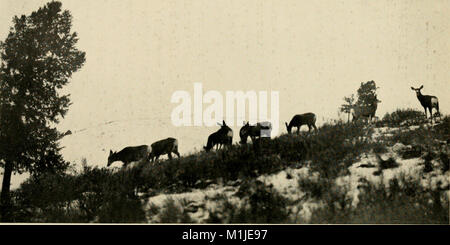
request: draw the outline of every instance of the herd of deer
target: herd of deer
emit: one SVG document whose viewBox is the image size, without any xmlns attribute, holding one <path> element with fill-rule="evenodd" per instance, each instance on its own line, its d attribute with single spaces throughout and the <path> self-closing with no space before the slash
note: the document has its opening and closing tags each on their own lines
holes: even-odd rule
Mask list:
<svg viewBox="0 0 450 245">
<path fill-rule="evenodd" d="M 169 159 L 172 159 L 172 152 L 180 157 L 178 150 L 178 140 L 170 137 L 165 139 L 157 141 L 150 145 L 133 146 L 127 147 L 118 152 L 112 152 L 110 149 L 107 166 L 109 167 L 113 162 L 119 161 L 123 162 L 123 168 L 132 162 L 144 160 L 149 161 L 156 161 L 162 155 L 167 154 Z M 209 136 L 204 150 L 208 152 L 215 146 L 219 150 L 222 146 L 230 147 L 232 143 L 233 132 L 231 128 L 227 126 L 223 119 L 220 129 Z M 297 134 L 299 134 L 302 125 L 307 125 L 310 133 L 312 126 L 317 132 L 316 121 L 316 115 L 312 112 L 294 115 L 289 124 L 285 123 L 288 133 L 291 134 L 292 128 L 297 127 Z M 250 125 L 248 121 L 240 130 L 239 134 L 241 139 L 240 144 L 246 144 L 249 136 L 253 143 L 256 139 L 261 136 L 262 130 L 271 130 L 270 123 L 266 124 L 258 123 L 255 125 Z M 436 96 L 422 95 L 420 91 L 423 87 L 418 88 L 411 87 L 416 93 L 418 99 L 424 108 L 426 118 L 428 109 L 433 120 L 432 108 L 436 108 L 436 114 L 440 117 L 438 100 Z M 352 113 L 353 117 L 353 121 L 363 118 L 368 118 L 369 121 L 374 118 L 377 107 L 377 101 L 365 109 L 353 108 Z"/>
</svg>

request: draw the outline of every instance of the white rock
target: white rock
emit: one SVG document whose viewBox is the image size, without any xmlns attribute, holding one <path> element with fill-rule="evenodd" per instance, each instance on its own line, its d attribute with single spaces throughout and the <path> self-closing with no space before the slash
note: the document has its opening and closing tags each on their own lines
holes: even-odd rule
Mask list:
<svg viewBox="0 0 450 245">
<path fill-rule="evenodd" d="M 404 150 L 408 147 L 403 144 L 401 143 L 396 143 L 392 148 L 394 152 L 399 152 Z"/>
</svg>

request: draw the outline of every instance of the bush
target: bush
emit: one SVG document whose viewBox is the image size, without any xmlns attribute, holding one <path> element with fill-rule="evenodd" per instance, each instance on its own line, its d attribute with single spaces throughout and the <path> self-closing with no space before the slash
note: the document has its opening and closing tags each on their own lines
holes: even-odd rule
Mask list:
<svg viewBox="0 0 450 245">
<path fill-rule="evenodd" d="M 160 214 L 159 215 L 159 223 L 193 223 L 193 221 L 187 213 L 181 205 L 181 207 L 176 205 L 175 201 L 172 199 L 167 199 L 164 205 Z"/>
<path fill-rule="evenodd" d="M 347 173 L 348 167 L 355 162 L 361 153 L 370 151 L 371 147 L 370 136 L 373 131 L 371 128 L 365 128 L 363 123 L 352 123 L 350 124 L 339 122 L 336 124 L 326 124 L 321 127 L 319 133 L 311 137 L 311 140 L 307 142 L 307 149 L 308 155 L 306 159 L 311 161 L 311 171 L 318 171 L 322 177 L 332 179 L 343 174 Z"/>
<path fill-rule="evenodd" d="M 221 179 L 225 181 L 234 180 L 241 178 L 245 178 L 254 177 L 260 174 L 271 173 L 280 170 L 284 165 L 280 158 L 276 154 L 266 155 L 259 155 L 255 153 L 251 146 L 240 146 L 234 145 L 229 149 L 225 149 L 209 152 L 202 152 L 177 159 L 169 160 L 152 165 L 143 168 L 141 178 L 145 179 L 147 188 L 157 189 L 161 190 L 164 189 L 172 191 L 182 192 L 195 187 L 200 183 L 212 182 L 209 180 L 216 180 Z"/>
<path fill-rule="evenodd" d="M 407 179 L 404 177 L 399 177 L 391 180 L 389 185 L 379 184 L 379 185 L 368 182 L 362 187 L 359 196 L 359 201 L 356 207 L 352 208 L 350 199 L 344 201 L 344 206 L 340 205 L 340 209 L 336 210 L 335 204 L 328 201 L 325 207 L 313 211 L 311 223 L 332 223 L 343 224 L 347 223 L 360 224 L 448 224 L 449 220 L 449 204 L 447 199 L 443 204 L 440 198 L 442 191 L 427 189 L 421 186 L 418 180 Z M 343 191 L 330 189 L 330 196 L 342 195 Z M 335 201 L 335 198 L 330 199 Z"/>
<path fill-rule="evenodd" d="M 215 212 L 210 211 L 210 218 L 205 222 L 210 223 L 257 223 L 261 224 L 272 223 L 285 223 L 289 221 L 289 213 L 286 207 L 289 201 L 281 195 L 271 186 L 266 185 L 259 181 L 253 181 L 248 181 L 242 184 L 236 194 L 243 201 L 239 208 L 233 205 L 224 197 L 222 197 L 222 203 L 223 209 Z"/>
<path fill-rule="evenodd" d="M 70 174 L 46 174 L 31 177 L 21 185 L 19 189 L 14 192 L 15 207 L 18 207 L 16 221 L 27 222 L 100 222 L 141 222 L 145 220 L 145 214 L 142 208 L 141 202 L 135 192 L 136 183 L 134 181 L 133 174 L 125 171 L 121 171 L 114 173 L 109 169 L 93 167 L 89 167 L 85 165 L 80 173 Z"/>
<path fill-rule="evenodd" d="M 411 109 L 407 108 L 409 109 L 398 109 L 395 111 L 391 113 L 386 113 L 383 118 L 379 123 L 379 124 L 390 127 L 408 126 L 417 125 L 423 124 L 426 120 L 424 112 L 415 109 Z"/>
<path fill-rule="evenodd" d="M 385 139 L 388 143 L 393 144 L 399 142 L 405 145 L 420 145 L 425 148 L 432 149 L 437 149 L 441 148 L 441 142 L 444 142 L 450 139 L 450 116 L 445 116 L 440 123 L 432 127 L 425 127 L 422 125 L 416 129 L 403 131 L 399 130 L 393 133 L 392 137 Z"/>
</svg>

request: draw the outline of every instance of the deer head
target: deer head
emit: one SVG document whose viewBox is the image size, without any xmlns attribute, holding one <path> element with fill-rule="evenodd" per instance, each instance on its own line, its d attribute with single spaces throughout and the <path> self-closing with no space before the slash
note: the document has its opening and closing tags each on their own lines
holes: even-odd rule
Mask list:
<svg viewBox="0 0 450 245">
<path fill-rule="evenodd" d="M 108 157 L 107 166 L 108 167 L 109 167 L 113 161 L 113 156 L 114 154 L 112 150 L 111 149 Z"/>
<path fill-rule="evenodd" d="M 424 87 L 423 86 L 422 84 L 420 88 L 416 88 L 412 87 L 410 88 L 415 91 L 417 96 L 421 95 L 421 94 L 420 90 Z"/>
<path fill-rule="evenodd" d="M 290 135 L 292 127 L 289 126 L 287 122 L 285 122 L 286 127 L 287 129 L 287 131 Z"/>
<path fill-rule="evenodd" d="M 246 144 L 248 136 L 248 134 L 249 122 L 247 122 L 243 121 L 243 126 L 240 130 L 239 134 L 241 139 L 240 143 L 242 144 Z"/>
</svg>

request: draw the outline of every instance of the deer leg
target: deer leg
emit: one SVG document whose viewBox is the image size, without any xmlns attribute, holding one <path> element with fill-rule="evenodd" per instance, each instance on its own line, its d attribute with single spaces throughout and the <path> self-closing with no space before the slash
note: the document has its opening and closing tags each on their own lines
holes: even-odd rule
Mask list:
<svg viewBox="0 0 450 245">
<path fill-rule="evenodd" d="M 431 120 L 433 120 L 433 115 L 432 111 L 433 107 L 430 107 Z"/>
<path fill-rule="evenodd" d="M 428 118 L 427 115 L 427 109 L 428 108 L 424 107 L 425 113 L 425 118 L 427 119 Z"/>
<path fill-rule="evenodd" d="M 435 108 L 437 112 L 437 116 L 438 114 L 440 121 L 442 119 L 441 116 L 440 112 L 439 111 L 439 104 L 437 103 L 435 107 Z"/>
<path fill-rule="evenodd" d="M 169 160 L 172 160 L 172 156 L 170 152 L 169 151 L 168 156 Z"/>
<path fill-rule="evenodd" d="M 312 123 L 313 129 L 314 127 L 315 132 L 317 132 L 317 128 L 314 123 L 313 125 Z"/>
<path fill-rule="evenodd" d="M 173 152 L 178 156 L 176 157 L 180 158 L 180 155 L 178 151 L 176 150 Z"/>
</svg>

